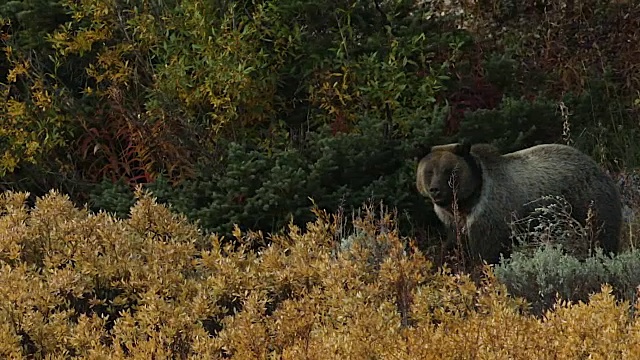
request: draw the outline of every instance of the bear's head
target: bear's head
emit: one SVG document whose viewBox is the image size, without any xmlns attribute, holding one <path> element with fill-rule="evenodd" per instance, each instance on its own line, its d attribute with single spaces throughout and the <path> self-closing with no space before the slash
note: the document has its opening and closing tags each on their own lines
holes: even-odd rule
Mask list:
<svg viewBox="0 0 640 360">
<path fill-rule="evenodd" d="M 452 144 L 433 146 L 428 154 L 420 160 L 417 170 L 416 181 L 417 189 L 422 195 L 431 199 L 433 203 L 441 207 L 449 207 L 453 202 L 455 192 L 459 204 L 471 199 L 479 193 L 482 183 L 482 176 L 480 168 L 475 159 L 470 153 L 471 147 L 469 143 L 454 143 Z"/>
</svg>

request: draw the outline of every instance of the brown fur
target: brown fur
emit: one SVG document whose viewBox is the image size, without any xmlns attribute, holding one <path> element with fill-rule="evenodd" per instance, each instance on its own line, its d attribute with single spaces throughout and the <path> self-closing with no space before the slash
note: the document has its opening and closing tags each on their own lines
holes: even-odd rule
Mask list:
<svg viewBox="0 0 640 360">
<path fill-rule="evenodd" d="M 510 230 L 508 225 L 513 216 L 526 216 L 528 210 L 526 204 L 547 195 L 564 196 L 572 208 L 572 215 L 584 225 L 589 205 L 593 199 L 596 219 L 602 228 L 597 241 L 606 252 L 618 252 L 622 220 L 621 199 L 615 183 L 602 171 L 594 160 L 572 147 L 558 144 L 545 144 L 502 155 L 492 146 L 486 144 L 468 145 L 456 143 L 431 147 L 430 153 L 419 161 L 416 182 L 418 191 L 433 202 L 436 213 L 454 239 L 456 228 L 452 212 L 453 194 L 450 179 L 453 171 L 457 185 L 457 202 L 469 251 L 474 258 L 480 257 L 491 263 L 498 262 L 500 253 L 508 252 Z"/>
</svg>

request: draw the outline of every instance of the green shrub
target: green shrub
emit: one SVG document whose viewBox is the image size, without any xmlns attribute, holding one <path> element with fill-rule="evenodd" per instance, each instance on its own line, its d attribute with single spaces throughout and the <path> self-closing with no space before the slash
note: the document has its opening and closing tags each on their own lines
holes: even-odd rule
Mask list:
<svg viewBox="0 0 640 360">
<path fill-rule="evenodd" d="M 119 218 L 125 218 L 129 216 L 129 209 L 135 204 L 135 199 L 132 191 L 122 180 L 115 183 L 106 180 L 102 182 L 94 185 L 90 194 L 90 198 L 93 202 L 94 210 L 98 209 L 107 211 Z"/>
<path fill-rule="evenodd" d="M 568 115 L 566 119 L 568 134 L 573 145 L 583 150 L 611 168 L 618 170 L 625 168 L 633 169 L 640 165 L 640 148 L 638 142 L 640 131 L 637 126 L 637 119 L 630 107 L 630 100 L 626 99 L 613 75 L 607 71 L 603 76 L 589 79 L 586 83 L 586 90 L 580 93 L 572 92 L 566 94 L 563 99 Z"/>
<path fill-rule="evenodd" d="M 582 259 L 567 253 L 564 247 L 559 244 L 543 244 L 531 252 L 517 251 L 498 265 L 493 269 L 497 279 L 506 286 L 510 294 L 524 298 L 531 304 L 533 312 L 539 314 L 547 310 L 560 299 L 574 302 L 581 301 L 586 302 L 590 295 L 599 291 L 602 284 L 607 283 L 613 287 L 613 292 L 619 300 L 635 302 L 636 298 L 636 289 L 640 282 L 640 254 L 636 251 L 628 251 L 613 257 L 603 254 L 600 249 L 596 250 L 593 255 Z"/>
<path fill-rule="evenodd" d="M 415 160 L 421 146 L 434 143 L 440 134 L 443 112 L 434 112 L 429 119 L 419 114 L 403 119 L 411 125 L 411 133 L 402 139 L 393 133 L 386 132 L 387 120 L 363 116 L 352 132 L 333 134 L 328 127 L 307 134 L 306 146 L 266 150 L 230 142 L 223 158 L 221 170 L 214 171 L 204 163 L 195 179 L 188 179 L 175 186 L 162 177 L 146 186 L 161 202 L 169 203 L 176 211 L 181 212 L 207 230 L 228 236 L 236 224 L 245 229 L 278 232 L 292 220 L 301 227 L 314 216 L 311 212 L 312 200 L 318 207 L 334 212 L 341 208 L 349 212 L 360 207 L 362 203 L 383 201 L 386 205 L 396 208 L 400 215 L 403 230 L 407 231 L 437 221 L 427 203 L 415 191 Z M 91 195 L 91 206 L 94 210 L 103 209 L 123 216 L 133 197 L 130 191 L 117 184 L 111 186 L 107 182 L 95 187 Z"/>
<path fill-rule="evenodd" d="M 562 119 L 556 110 L 558 106 L 551 101 L 543 98 L 530 101 L 530 100 L 505 97 L 496 110 L 481 109 L 466 113 L 460 127 L 459 136 L 475 142 L 491 142 L 504 152 L 511 152 L 543 142 L 553 142 L 559 139 L 553 137 L 562 134 Z"/>
</svg>

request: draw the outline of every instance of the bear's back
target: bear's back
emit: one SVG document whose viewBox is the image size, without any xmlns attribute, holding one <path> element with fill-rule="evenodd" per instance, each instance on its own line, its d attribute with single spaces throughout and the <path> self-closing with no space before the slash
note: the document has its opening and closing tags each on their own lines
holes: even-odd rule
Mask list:
<svg viewBox="0 0 640 360">
<path fill-rule="evenodd" d="M 481 154 L 475 156 L 481 166 L 483 179 L 480 200 L 469 216 L 467 226 L 475 229 L 473 236 L 494 236 L 504 242 L 508 234 L 507 224 L 514 216 L 524 216 L 531 208 L 528 204 L 536 201 L 545 196 L 563 196 L 571 204 L 574 216 L 581 220 L 585 218 L 590 202 L 594 200 L 596 213 L 606 222 L 605 236 L 609 237 L 604 243 L 606 251 L 616 250 L 619 224 L 621 216 L 621 207 L 619 195 L 614 182 L 605 174 L 591 157 L 570 146 L 555 144 L 543 144 L 503 155 Z M 474 239 L 480 242 L 487 239 Z"/>
</svg>

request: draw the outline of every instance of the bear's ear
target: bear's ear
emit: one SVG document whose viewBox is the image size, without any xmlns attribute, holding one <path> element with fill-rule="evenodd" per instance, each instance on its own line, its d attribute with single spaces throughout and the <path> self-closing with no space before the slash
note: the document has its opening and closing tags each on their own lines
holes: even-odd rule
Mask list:
<svg viewBox="0 0 640 360">
<path fill-rule="evenodd" d="M 463 156 L 464 157 L 469 155 L 471 150 L 471 146 L 472 146 L 471 142 L 466 139 L 462 139 L 458 147 L 456 152 L 459 156 Z"/>
<path fill-rule="evenodd" d="M 463 157 L 470 154 L 471 147 L 471 143 L 467 141 L 463 141 L 458 143 L 453 143 L 441 145 L 438 145 L 431 147 L 431 152 L 443 151 L 447 151 Z"/>
<path fill-rule="evenodd" d="M 430 152 L 430 148 L 426 145 L 420 144 L 415 146 L 412 150 L 410 155 L 412 155 L 414 159 L 420 159 L 429 154 Z"/>
<path fill-rule="evenodd" d="M 457 154 L 460 150 L 460 144 L 458 143 L 449 143 L 451 144 L 436 145 L 432 146 L 430 150 L 430 152 L 435 152 L 444 151 L 451 152 Z"/>
</svg>

